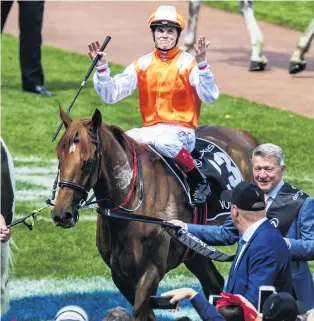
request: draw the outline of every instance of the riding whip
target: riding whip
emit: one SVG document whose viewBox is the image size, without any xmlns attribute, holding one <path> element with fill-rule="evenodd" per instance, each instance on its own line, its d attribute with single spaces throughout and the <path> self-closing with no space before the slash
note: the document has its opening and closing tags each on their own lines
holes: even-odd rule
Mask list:
<svg viewBox="0 0 314 321">
<path fill-rule="evenodd" d="M 96 65 L 100 58 L 98 55 L 97 55 L 93 61 L 83 80 L 79 89 L 77 93 L 72 102 L 66 111 L 67 114 L 69 114 L 73 105 L 81 91 L 90 75 L 92 71 Z M 52 139 L 52 143 L 55 140 L 59 133 L 63 125 L 63 122 L 61 121 Z M 109 36 L 107 36 L 99 51 L 103 51 L 106 47 L 111 39 L 111 37 Z"/>
</svg>

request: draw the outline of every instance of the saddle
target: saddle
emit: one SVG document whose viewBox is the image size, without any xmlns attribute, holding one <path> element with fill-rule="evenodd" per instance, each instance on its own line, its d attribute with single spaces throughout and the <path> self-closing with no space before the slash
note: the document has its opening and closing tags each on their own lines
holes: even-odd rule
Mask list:
<svg viewBox="0 0 314 321">
<path fill-rule="evenodd" d="M 231 190 L 240 182 L 244 180 L 239 169 L 235 163 L 226 152 L 214 143 L 202 138 L 196 138 L 196 143 L 195 148 L 191 153 L 196 165 L 207 178 L 212 190 L 212 194 L 208 198 L 206 204 L 197 210 L 195 212 L 194 223 L 198 224 L 221 225 L 230 214 L 231 204 L 220 199 L 220 195 L 222 191 L 227 189 Z M 169 170 L 179 182 L 182 186 L 188 198 L 190 205 L 193 207 L 190 196 L 190 188 L 187 182 L 185 173 L 179 168 L 173 160 L 162 155 L 156 150 L 154 146 L 149 145 L 152 151 L 162 160 Z"/>
</svg>

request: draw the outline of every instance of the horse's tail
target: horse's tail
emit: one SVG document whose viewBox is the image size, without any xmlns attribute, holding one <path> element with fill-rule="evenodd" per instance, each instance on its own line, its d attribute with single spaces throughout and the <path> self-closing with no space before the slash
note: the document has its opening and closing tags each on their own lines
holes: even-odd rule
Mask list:
<svg viewBox="0 0 314 321">
<path fill-rule="evenodd" d="M 12 238 L 7 242 L 3 243 L 1 243 L 1 310 L 0 314 L 3 316 L 6 312 L 8 308 L 10 298 L 9 293 L 10 286 L 9 279 L 9 270 L 10 266 L 13 267 L 14 263 L 13 259 L 12 248 L 13 247 L 17 248 L 16 244 L 15 243 Z"/>
</svg>

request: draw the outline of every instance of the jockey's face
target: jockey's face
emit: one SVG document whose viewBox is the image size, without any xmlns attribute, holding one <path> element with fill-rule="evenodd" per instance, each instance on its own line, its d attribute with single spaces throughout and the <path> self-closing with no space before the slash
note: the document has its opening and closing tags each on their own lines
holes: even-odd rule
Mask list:
<svg viewBox="0 0 314 321">
<path fill-rule="evenodd" d="M 176 28 L 172 27 L 160 27 L 158 26 L 155 30 L 154 34 L 156 47 L 162 50 L 168 50 L 173 48 L 176 44 L 176 43 L 178 36 L 178 31 Z"/>
<path fill-rule="evenodd" d="M 276 157 L 272 157 L 262 158 L 261 156 L 257 156 L 253 158 L 253 172 L 255 183 L 262 189 L 264 193 L 268 193 L 279 184 L 282 179 L 285 168 L 285 166 L 279 166 Z"/>
</svg>

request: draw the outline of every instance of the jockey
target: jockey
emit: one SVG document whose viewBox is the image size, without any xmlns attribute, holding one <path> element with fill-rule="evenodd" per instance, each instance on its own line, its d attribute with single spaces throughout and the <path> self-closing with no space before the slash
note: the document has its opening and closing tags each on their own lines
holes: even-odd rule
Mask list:
<svg viewBox="0 0 314 321">
<path fill-rule="evenodd" d="M 183 17 L 174 6 L 168 6 L 162 5 L 150 16 L 148 23 L 151 30 L 156 50 L 141 57 L 128 66 L 121 74 L 111 77 L 105 53 L 99 51 L 100 47 L 98 40 L 88 45 L 89 50 L 88 54 L 92 60 L 98 55 L 100 58 L 97 64 L 97 71 L 94 75 L 94 86 L 101 99 L 110 104 L 114 103 L 128 96 L 138 87 L 139 93 L 139 103 L 144 127 L 129 130 L 125 133 L 140 143 L 153 144 L 159 153 L 174 160 L 186 174 L 191 190 L 192 201 L 196 204 L 205 202 L 211 191 L 205 176 L 198 170 L 190 154 L 195 146 L 195 129 L 198 124 L 202 102 L 211 103 L 219 97 L 219 91 L 214 81 L 210 66 L 206 60 L 206 51 L 209 44 L 205 42 L 205 37 L 200 37 L 194 46 L 195 52 L 195 57 L 188 53 L 183 51 L 177 46 L 181 32 L 185 29 L 186 23 Z"/>
</svg>

